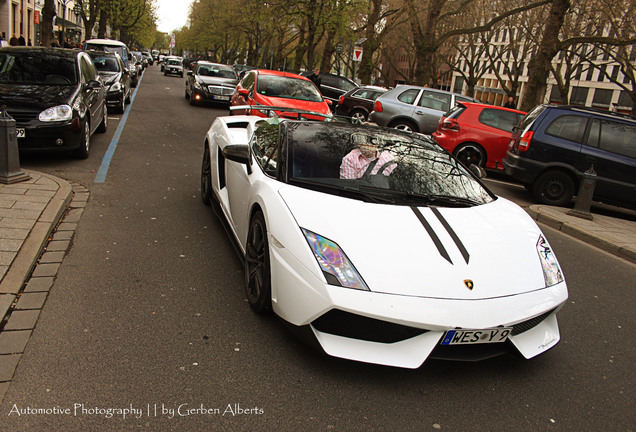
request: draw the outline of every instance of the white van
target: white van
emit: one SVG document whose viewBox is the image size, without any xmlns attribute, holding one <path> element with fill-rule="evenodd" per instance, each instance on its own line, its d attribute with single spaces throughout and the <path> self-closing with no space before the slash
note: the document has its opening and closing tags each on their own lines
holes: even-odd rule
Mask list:
<svg viewBox="0 0 636 432">
<path fill-rule="evenodd" d="M 108 39 L 92 39 L 84 41 L 83 50 L 91 50 L 117 53 L 125 63 L 127 69 L 131 68 L 132 55 L 129 50 L 127 46 L 122 42 L 116 40 Z"/>
</svg>

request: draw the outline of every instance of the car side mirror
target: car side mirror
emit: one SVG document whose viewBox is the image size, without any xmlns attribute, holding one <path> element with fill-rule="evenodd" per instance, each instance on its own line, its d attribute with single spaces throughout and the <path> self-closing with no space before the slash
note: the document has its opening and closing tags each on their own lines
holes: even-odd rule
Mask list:
<svg viewBox="0 0 636 432">
<path fill-rule="evenodd" d="M 249 90 L 241 88 L 237 90 L 240 95 L 245 97 L 249 97 Z"/>
<path fill-rule="evenodd" d="M 480 165 L 471 164 L 469 167 L 469 171 L 473 174 L 478 178 L 481 179 L 486 178 L 487 174 L 483 167 L 479 166 Z"/>
<path fill-rule="evenodd" d="M 330 99 L 326 99 L 326 98 L 324 99 L 327 104 L 327 105 L 331 106 L 332 105 L 332 101 Z"/>
<path fill-rule="evenodd" d="M 251 166 L 250 149 L 248 145 L 227 145 L 222 151 L 224 157 L 229 160 L 246 165 L 248 174 L 252 173 Z"/>
<path fill-rule="evenodd" d="M 90 80 L 89 82 L 88 80 L 86 87 L 89 89 L 96 89 L 102 87 L 102 82 L 101 82 L 97 80 Z"/>
</svg>

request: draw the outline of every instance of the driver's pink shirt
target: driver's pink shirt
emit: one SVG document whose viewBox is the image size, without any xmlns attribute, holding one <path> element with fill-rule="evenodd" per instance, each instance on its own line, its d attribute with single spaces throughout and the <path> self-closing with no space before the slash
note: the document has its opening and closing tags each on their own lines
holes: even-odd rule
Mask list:
<svg viewBox="0 0 636 432">
<path fill-rule="evenodd" d="M 354 179 L 362 177 L 371 163 L 376 158 L 368 159 L 362 155 L 361 151 L 357 148 L 346 155 L 342 160 L 340 168 L 340 178 L 345 179 Z M 386 163 L 394 159 L 393 155 L 387 151 L 383 151 L 378 159 L 378 161 L 371 171 L 370 175 L 378 174 L 378 170 Z M 389 175 L 395 168 L 397 164 L 391 164 L 383 170 L 383 175 Z"/>
</svg>

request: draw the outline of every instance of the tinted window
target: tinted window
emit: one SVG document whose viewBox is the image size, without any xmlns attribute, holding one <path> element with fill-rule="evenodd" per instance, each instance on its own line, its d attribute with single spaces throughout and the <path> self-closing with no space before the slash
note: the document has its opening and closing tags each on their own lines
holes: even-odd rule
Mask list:
<svg viewBox="0 0 636 432">
<path fill-rule="evenodd" d="M 373 100 L 377 99 L 378 96 L 383 93 L 377 90 L 367 89 L 360 89 L 356 91 L 351 95 L 354 97 L 366 99 Z"/>
<path fill-rule="evenodd" d="M 588 121 L 588 117 L 569 115 L 564 115 L 554 120 L 546 129 L 545 134 L 575 142 L 581 142 Z"/>
<path fill-rule="evenodd" d="M 625 123 L 617 122 L 609 120 L 600 120 L 600 133 L 599 147 L 600 149 L 634 158 L 636 158 L 636 126 Z M 599 120 L 594 120 L 595 122 L 599 122 Z"/>
<path fill-rule="evenodd" d="M 76 84 L 78 81 L 75 58 L 71 57 L 63 57 L 53 54 L 45 53 L 36 51 L 32 53 L 22 52 L 6 52 L 0 53 L 0 83 L 20 83 L 42 85 L 63 85 Z"/>
<path fill-rule="evenodd" d="M 95 66 L 98 71 L 105 72 L 120 72 L 120 64 L 115 57 L 93 57 L 93 61 Z"/>
<path fill-rule="evenodd" d="M 466 107 L 462 105 L 457 105 L 444 115 L 447 116 L 445 117 L 457 119 L 466 109 Z"/>
<path fill-rule="evenodd" d="M 271 176 L 276 176 L 278 161 L 278 155 L 279 145 L 278 134 L 279 126 L 276 124 L 271 124 L 263 122 L 258 128 L 251 139 L 251 145 L 252 151 L 257 162 L 261 167 L 265 173 Z"/>
<path fill-rule="evenodd" d="M 356 87 L 354 84 L 347 80 L 341 77 L 337 77 L 336 80 L 337 84 L 335 86 L 345 91 L 348 91 Z"/>
<path fill-rule="evenodd" d="M 459 102 L 474 102 L 474 100 L 473 99 L 459 96 L 456 96 L 455 99 L 456 99 L 456 103 Z"/>
<path fill-rule="evenodd" d="M 483 124 L 505 131 L 512 132 L 513 128 L 518 124 L 519 119 L 517 114 L 513 112 L 495 109 L 483 109 L 479 116 L 479 121 Z"/>
<path fill-rule="evenodd" d="M 197 68 L 195 74 L 205 76 L 225 78 L 234 79 L 238 79 L 236 72 L 231 68 L 221 68 L 217 66 L 211 65 L 200 64 Z"/>
<path fill-rule="evenodd" d="M 450 109 L 451 95 L 449 94 L 435 92 L 424 90 L 419 103 L 419 106 L 431 109 L 445 112 Z"/>
<path fill-rule="evenodd" d="M 83 76 L 84 82 L 88 82 L 92 80 L 96 79 L 96 74 L 97 76 L 96 70 L 92 62 L 88 60 L 85 56 L 80 56 L 80 68 L 82 76 Z"/>
<path fill-rule="evenodd" d="M 397 98 L 400 101 L 407 104 L 413 104 L 420 91 L 419 89 L 409 89 L 400 94 Z"/>
</svg>

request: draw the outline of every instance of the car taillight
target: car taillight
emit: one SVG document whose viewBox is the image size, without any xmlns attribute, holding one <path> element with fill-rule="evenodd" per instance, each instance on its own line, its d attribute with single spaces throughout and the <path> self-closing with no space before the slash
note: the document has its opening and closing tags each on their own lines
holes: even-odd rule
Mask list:
<svg viewBox="0 0 636 432">
<path fill-rule="evenodd" d="M 440 120 L 439 127 L 440 129 L 445 130 L 455 131 L 459 132 L 460 130 L 459 124 L 458 124 L 457 120 L 450 118 L 447 118 Z"/>
<path fill-rule="evenodd" d="M 339 99 L 338 104 L 341 105 L 344 103 L 344 96 L 340 96 Z"/>
<path fill-rule="evenodd" d="M 375 101 L 373 110 L 377 112 L 382 112 L 382 105 L 379 101 Z"/>
<path fill-rule="evenodd" d="M 518 151 L 523 152 L 527 151 L 529 148 L 530 142 L 532 138 L 533 134 L 533 132 L 531 131 L 527 131 L 520 137 L 518 147 L 517 146 Z"/>
</svg>

